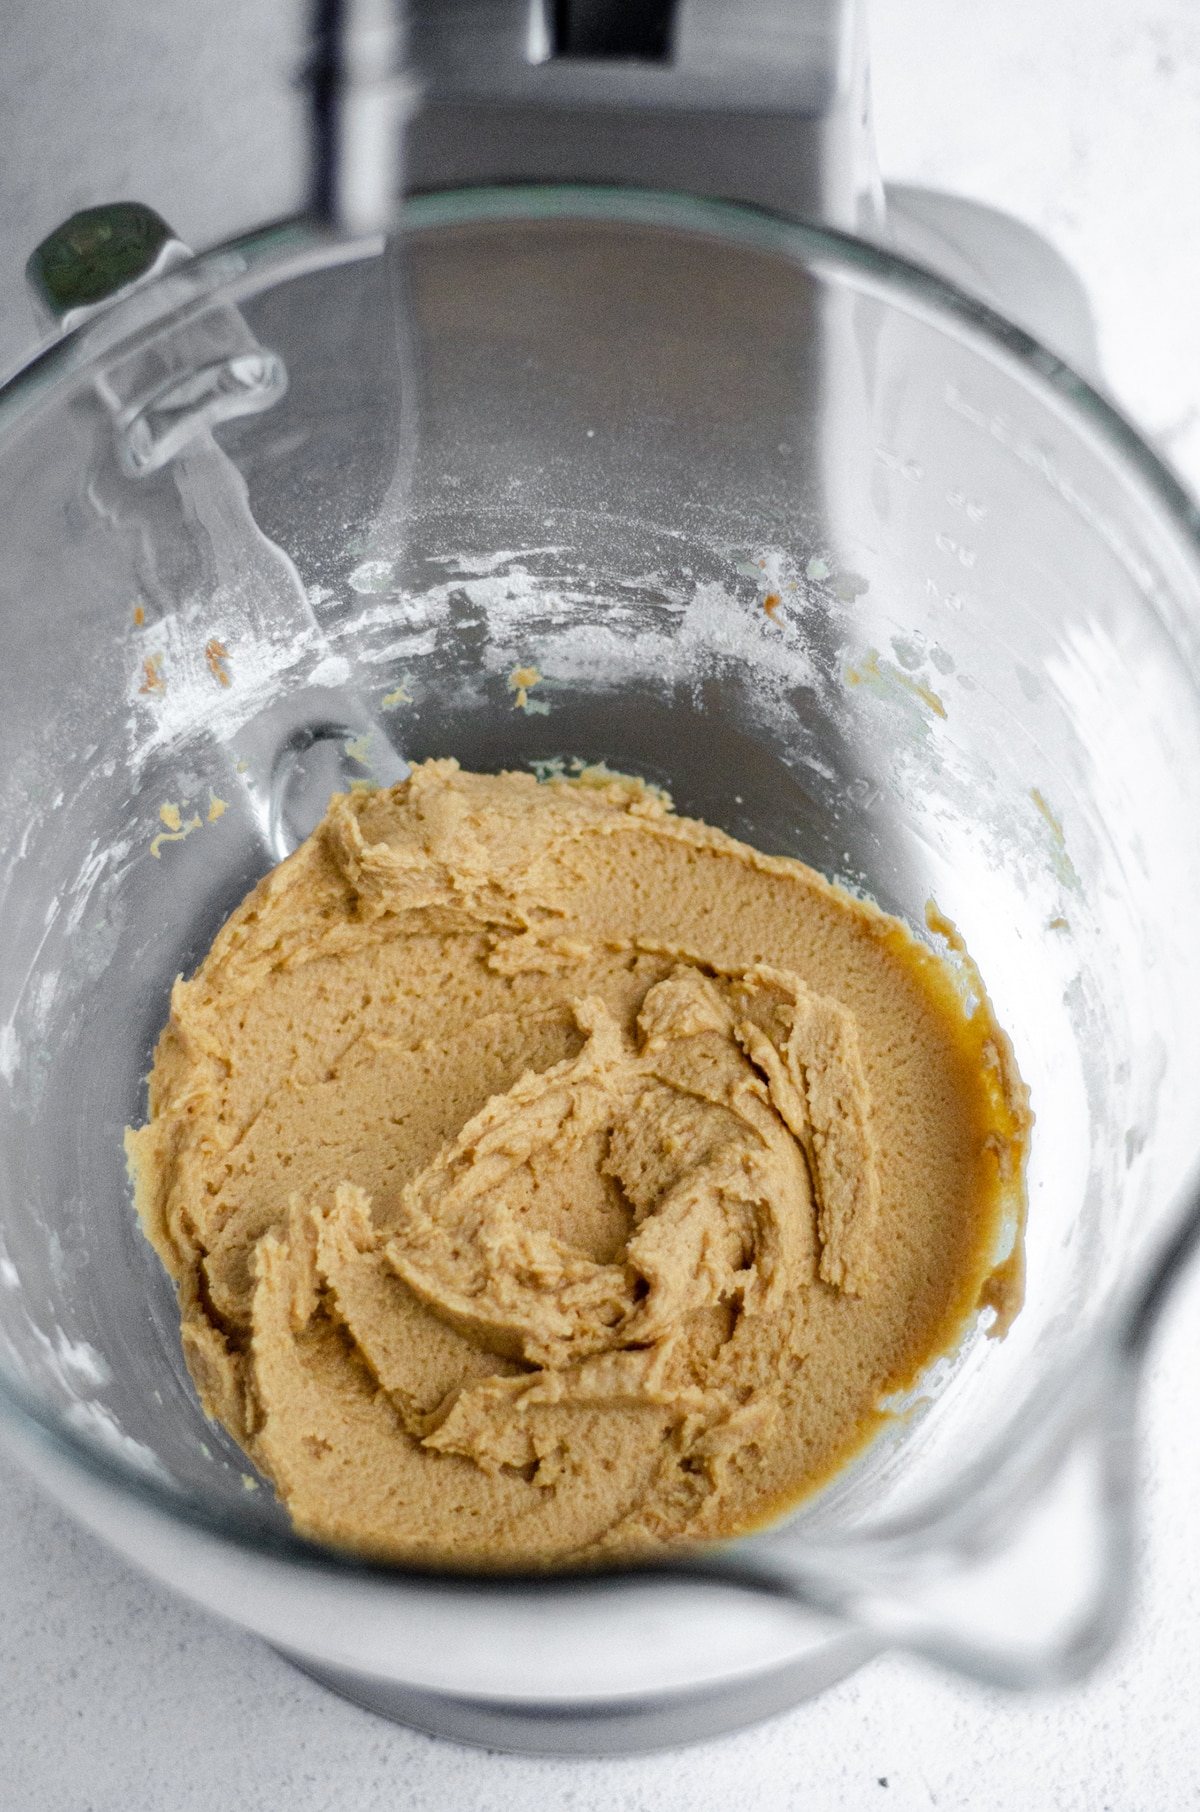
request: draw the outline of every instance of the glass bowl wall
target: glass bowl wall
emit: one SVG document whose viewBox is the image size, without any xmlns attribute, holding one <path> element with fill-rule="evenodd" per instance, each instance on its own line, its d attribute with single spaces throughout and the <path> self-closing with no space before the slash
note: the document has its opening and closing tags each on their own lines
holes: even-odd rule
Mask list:
<svg viewBox="0 0 1200 1812">
<path fill-rule="evenodd" d="M 134 1222 L 120 1133 L 144 1116 L 144 1081 L 174 975 L 193 967 L 226 914 L 274 859 L 236 774 L 231 738 L 314 674 L 309 627 L 262 670 L 239 669 L 239 630 L 252 606 L 188 487 L 185 457 L 142 480 L 123 476 L 95 379 L 131 347 L 231 301 L 288 368 L 289 391 L 271 410 L 218 429 L 261 531 L 291 556 L 319 628 L 319 678 L 362 699 L 405 755 L 546 772 L 596 760 L 665 784 L 679 807 L 767 850 L 798 856 L 923 928 L 931 898 L 966 939 L 1032 1090 L 1027 1306 L 1003 1343 L 976 1329 L 864 1458 L 794 1520 L 798 1539 L 844 1541 L 966 1490 L 988 1456 L 1015 1447 L 1107 1339 L 1200 1145 L 1200 952 L 1191 930 L 1200 884 L 1200 563 L 1185 501 L 1116 416 L 1031 343 L 882 253 L 747 212 L 666 198 L 548 190 L 422 198 L 387 255 L 283 233 L 201 260 L 166 292 L 123 303 L 32 367 L 0 397 L 0 644 L 4 651 L 0 724 L 0 1388 L 60 1446 L 174 1518 L 201 1523 L 256 1551 L 301 1554 L 268 1490 L 247 1490 L 245 1456 L 201 1414 L 181 1360 L 172 1288 Z M 188 638 L 221 640 L 234 683 L 173 693 L 172 659 Z"/>
</svg>

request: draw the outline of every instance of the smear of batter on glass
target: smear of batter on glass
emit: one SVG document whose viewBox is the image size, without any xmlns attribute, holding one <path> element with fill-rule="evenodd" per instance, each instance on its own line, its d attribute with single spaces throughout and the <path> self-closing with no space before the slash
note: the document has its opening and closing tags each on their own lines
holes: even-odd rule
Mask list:
<svg viewBox="0 0 1200 1812">
<path fill-rule="evenodd" d="M 793 860 L 765 855 L 673 810 L 661 791 L 614 773 L 477 775 L 431 760 L 394 789 L 336 796 L 322 825 L 235 911 L 192 980 L 177 982 L 150 1083 L 150 1121 L 126 1138 L 143 1226 L 179 1286 L 184 1350 L 202 1400 L 272 1481 L 302 1533 L 384 1558 L 481 1565 L 549 1565 L 623 1556 L 753 1528 L 830 1479 L 882 1425 L 881 1398 L 905 1390 L 986 1306 L 1003 1326 L 1019 1304 L 1022 1162 L 1030 1115 L 1009 1045 L 963 952 L 945 963 L 898 922 Z"/>
</svg>

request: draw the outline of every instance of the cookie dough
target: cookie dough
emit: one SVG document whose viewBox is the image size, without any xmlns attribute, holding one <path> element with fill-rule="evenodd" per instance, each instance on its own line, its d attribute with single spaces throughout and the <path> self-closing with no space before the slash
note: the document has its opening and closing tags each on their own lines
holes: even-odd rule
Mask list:
<svg viewBox="0 0 1200 1812">
<path fill-rule="evenodd" d="M 767 856 L 673 810 L 660 791 L 600 768 L 541 785 L 528 774 L 477 775 L 431 760 L 392 790 L 336 796 L 314 836 L 258 885 L 225 925 L 193 979 L 176 983 L 150 1081 L 149 1123 L 126 1137 L 142 1225 L 179 1287 L 184 1352 L 202 1401 L 271 1479 L 301 1533 L 383 1558 L 455 1564 L 538 1565 L 614 1557 L 752 1528 L 812 1491 L 864 1446 L 885 1417 L 879 1403 L 954 1343 L 982 1303 L 1004 1324 L 1018 1306 L 1025 1092 L 970 962 L 938 958 L 900 923 L 792 860 Z"/>
</svg>

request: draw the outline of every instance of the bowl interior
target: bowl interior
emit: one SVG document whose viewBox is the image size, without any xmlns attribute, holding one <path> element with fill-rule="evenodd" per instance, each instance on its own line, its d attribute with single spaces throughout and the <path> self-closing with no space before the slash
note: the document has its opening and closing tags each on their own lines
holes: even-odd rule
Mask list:
<svg viewBox="0 0 1200 1812">
<path fill-rule="evenodd" d="M 923 928 L 931 897 L 966 938 L 1033 1094 L 1026 1308 L 1003 1343 L 977 1329 L 898 1414 L 893 1432 L 801 1514 L 813 1530 L 852 1530 L 956 1485 L 989 1441 L 1016 1440 L 1047 1381 L 1076 1369 L 1165 1220 L 1195 1148 L 1200 1065 L 1200 954 L 1189 925 L 1200 884 L 1200 561 L 1169 482 L 1097 403 L 1014 334 L 1005 337 L 883 257 L 818 234 L 703 204 L 547 193 L 424 199 L 387 257 L 234 259 L 229 289 L 262 343 L 283 356 L 291 386 L 275 408 L 219 429 L 219 455 L 242 475 L 256 524 L 293 561 L 311 617 L 276 623 L 280 659 L 234 702 L 217 686 L 172 697 L 170 660 L 189 635 L 235 636 L 253 604 L 254 561 L 240 587 L 183 459 L 140 481 L 119 471 L 88 339 L 18 380 L 0 404 L 0 616 L 5 654 L 0 739 L 0 1069 L 0 1378 L 15 1398 L 141 1488 L 254 1540 L 285 1540 L 286 1519 L 232 1442 L 202 1416 L 181 1361 L 173 1291 L 132 1214 L 120 1133 L 144 1117 L 144 1082 L 173 977 L 196 964 L 226 914 L 275 857 L 234 756 L 263 709 L 329 679 L 364 703 L 404 755 L 549 772 L 600 760 L 668 786 L 678 807 L 772 852 L 798 856 Z M 519 709 L 508 676 L 525 665 L 541 677 Z"/>
</svg>

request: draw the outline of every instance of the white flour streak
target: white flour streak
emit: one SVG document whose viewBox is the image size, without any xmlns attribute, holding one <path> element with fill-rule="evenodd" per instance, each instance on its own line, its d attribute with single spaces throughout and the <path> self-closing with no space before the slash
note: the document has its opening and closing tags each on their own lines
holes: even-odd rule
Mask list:
<svg viewBox="0 0 1200 1812">
<path fill-rule="evenodd" d="M 64 1419 L 72 1426 L 144 1474 L 154 1477 L 161 1482 L 173 1486 L 177 1483 L 152 1449 L 124 1432 L 111 1410 L 95 1402 L 80 1402 L 69 1406 Z"/>
</svg>

